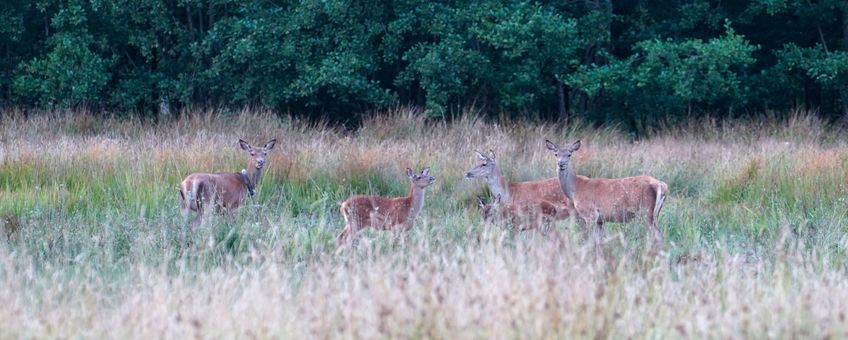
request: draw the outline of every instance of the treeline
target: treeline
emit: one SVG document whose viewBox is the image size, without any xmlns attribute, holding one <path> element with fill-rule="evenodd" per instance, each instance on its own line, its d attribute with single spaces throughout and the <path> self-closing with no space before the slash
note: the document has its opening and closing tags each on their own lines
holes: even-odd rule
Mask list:
<svg viewBox="0 0 848 340">
<path fill-rule="evenodd" d="M 559 119 L 577 116 L 599 122 L 616 120 L 638 130 L 692 115 L 741 116 L 798 108 L 816 109 L 829 119 L 848 115 L 848 0 L 660 1 L 613 1 L 589 0 L 531 1 L 500 0 L 458 1 L 387 0 L 383 1 L 185 0 L 37 1 L 8 0 L 0 2 L 0 93 L 4 105 L 31 108 L 85 107 L 141 115 L 155 114 L 161 108 L 260 105 L 287 112 L 339 120 L 355 120 L 358 114 L 395 105 L 421 105 L 433 116 L 449 115 L 469 106 L 491 114 Z"/>
</svg>

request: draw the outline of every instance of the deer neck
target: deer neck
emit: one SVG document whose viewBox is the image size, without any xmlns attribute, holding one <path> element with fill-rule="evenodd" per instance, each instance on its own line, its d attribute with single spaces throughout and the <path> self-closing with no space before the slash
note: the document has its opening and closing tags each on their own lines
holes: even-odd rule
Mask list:
<svg viewBox="0 0 848 340">
<path fill-rule="evenodd" d="M 560 170 L 558 168 L 558 174 L 561 188 L 563 191 L 566 197 L 573 201 L 576 191 L 576 180 L 573 168 L 569 161 L 569 163 L 566 169 Z"/>
<path fill-rule="evenodd" d="M 261 169 L 254 166 L 249 165 L 247 169 L 243 170 L 246 176 L 244 176 L 245 184 L 247 190 L 250 196 L 255 195 L 255 191 L 261 178 Z"/>
<path fill-rule="evenodd" d="M 424 188 L 420 188 L 413 184 L 412 183 L 408 197 L 411 201 L 410 205 L 410 209 L 408 219 L 413 220 L 422 209 L 424 204 L 425 190 Z"/>
<path fill-rule="evenodd" d="M 496 167 L 493 172 L 492 175 L 487 177 L 487 181 L 489 186 L 490 191 L 494 197 L 501 196 L 501 202 L 511 202 L 511 200 L 508 183 L 503 177 L 500 172 L 498 168 Z"/>
</svg>

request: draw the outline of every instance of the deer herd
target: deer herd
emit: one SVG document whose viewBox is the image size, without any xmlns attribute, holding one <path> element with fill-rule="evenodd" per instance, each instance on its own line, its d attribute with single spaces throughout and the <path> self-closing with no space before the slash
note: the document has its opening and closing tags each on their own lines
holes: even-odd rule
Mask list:
<svg viewBox="0 0 848 340">
<path fill-rule="evenodd" d="M 541 229 L 558 220 L 574 218 L 587 240 L 597 246 L 604 241 L 604 226 L 605 222 L 624 223 L 634 220 L 642 222 L 651 231 L 656 247 L 663 247 L 663 236 L 658 224 L 658 217 L 668 193 L 668 184 L 647 175 L 622 178 L 591 178 L 575 174 L 571 160 L 573 153 L 580 149 L 580 139 L 563 149 L 546 139 L 546 148 L 552 152 L 557 162 L 557 177 L 534 181 L 509 182 L 501 174 L 493 150 L 485 154 L 477 152 L 479 163 L 465 174 L 466 179 L 484 178 L 494 199 L 489 203 L 477 197 L 484 221 L 512 225 L 518 230 Z M 204 213 L 209 206 L 217 212 L 235 211 L 249 198 L 254 196 L 268 152 L 273 149 L 277 139 L 272 139 L 259 149 L 242 140 L 238 140 L 240 148 L 249 154 L 247 168 L 235 173 L 191 173 L 179 185 L 181 215 L 188 222 L 192 210 L 197 216 L 191 221 L 191 227 L 196 228 L 201 224 Z M 423 209 L 426 188 L 434 183 L 436 178 L 430 175 L 430 167 L 424 167 L 419 174 L 407 167 L 406 172 L 410 185 L 408 196 L 392 198 L 370 195 L 355 195 L 342 202 L 340 209 L 345 225 L 336 240 L 338 252 L 350 243 L 359 231 L 368 228 L 402 233 L 412 228 L 416 217 Z"/>
</svg>

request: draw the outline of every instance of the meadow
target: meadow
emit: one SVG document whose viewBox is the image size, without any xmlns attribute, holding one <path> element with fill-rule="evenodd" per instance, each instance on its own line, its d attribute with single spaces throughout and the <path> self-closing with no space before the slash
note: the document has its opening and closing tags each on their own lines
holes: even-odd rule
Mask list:
<svg viewBox="0 0 848 340">
<path fill-rule="evenodd" d="M 257 111 L 188 113 L 169 121 L 152 122 L 56 112 L 28 116 L 12 110 L 0 114 L 0 316 L 0 338 L 626 338 L 797 338 L 848 337 L 848 142 L 844 130 L 801 112 L 786 117 L 753 121 L 695 120 L 636 139 L 614 127 L 596 128 L 582 124 L 550 125 L 520 121 L 495 123 L 470 115 L 449 123 L 428 121 L 413 110 L 400 109 L 368 119 L 356 132 Z M 495 150 L 503 174 L 514 181 L 555 177 L 555 158 L 543 147 L 546 138 L 563 144 L 581 138 L 584 144 L 574 160 L 577 173 L 593 177 L 621 177 L 646 173 L 668 183 L 671 192 L 659 219 L 667 243 L 664 254 L 649 255 L 649 233 L 638 223 L 607 225 L 606 255 L 598 256 L 581 238 L 574 221 L 559 221 L 555 227 L 565 241 L 553 243 L 550 233 L 516 231 L 482 223 L 475 195 L 486 195 L 485 183 L 462 178 L 478 162 L 474 150 Z M 236 143 L 240 137 L 256 145 L 277 137 L 256 196 L 234 216 L 212 216 L 202 229 L 188 230 L 179 214 L 177 185 L 189 172 L 241 170 L 247 159 Z M 425 206 L 412 231 L 401 237 L 369 230 L 359 234 L 351 249 L 335 255 L 335 237 L 343 226 L 338 203 L 355 192 L 399 196 L 407 194 L 406 166 L 418 170 L 428 165 L 438 181 L 427 190 Z"/>
</svg>

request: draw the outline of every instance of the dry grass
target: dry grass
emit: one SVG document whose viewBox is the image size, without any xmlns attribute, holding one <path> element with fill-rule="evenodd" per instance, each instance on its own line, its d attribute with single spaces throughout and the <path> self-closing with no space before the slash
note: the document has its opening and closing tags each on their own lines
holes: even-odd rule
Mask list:
<svg viewBox="0 0 848 340">
<path fill-rule="evenodd" d="M 0 242 L 0 337 L 259 338 L 630 338 L 775 338 L 848 337 L 848 302 L 846 212 L 848 145 L 836 130 L 806 114 L 784 121 L 732 124 L 700 121 L 635 142 L 614 129 L 595 129 L 577 125 L 564 128 L 522 123 L 496 125 L 470 117 L 449 124 L 429 122 L 408 110 L 398 110 L 390 115 L 371 119 L 355 133 L 256 112 L 191 114 L 177 121 L 152 123 L 56 113 L 27 118 L 9 113 L 0 122 L 0 227 L 11 235 Z M 666 256 L 647 256 L 645 232 L 639 225 L 611 225 L 605 256 L 596 256 L 569 220 L 556 226 L 563 243 L 537 232 L 516 233 L 481 224 L 474 197 L 484 192 L 484 183 L 461 179 L 475 163 L 474 149 L 494 149 L 506 176 L 521 181 L 555 176 L 554 158 L 542 147 L 545 138 L 563 143 L 581 137 L 585 143 L 575 161 L 578 174 L 613 177 L 647 173 L 667 182 L 672 190 L 660 221 L 670 245 Z M 257 201 L 233 218 L 215 218 L 207 228 L 188 234 L 177 214 L 176 183 L 192 171 L 236 171 L 245 166 L 236 142 L 240 137 L 258 143 L 278 137 Z M 332 240 L 342 227 L 336 204 L 352 193 L 405 194 L 404 168 L 428 166 L 439 181 L 428 193 L 424 213 L 410 234 L 398 240 L 384 233 L 364 232 L 351 250 L 335 257 Z"/>
</svg>

